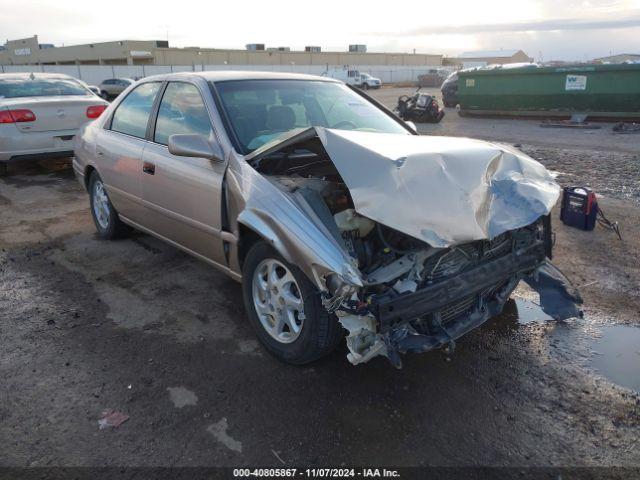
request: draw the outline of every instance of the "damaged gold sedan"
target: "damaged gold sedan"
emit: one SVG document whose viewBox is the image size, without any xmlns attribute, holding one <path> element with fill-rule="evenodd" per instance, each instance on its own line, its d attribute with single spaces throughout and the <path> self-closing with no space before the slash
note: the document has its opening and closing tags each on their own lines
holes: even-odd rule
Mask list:
<svg viewBox="0 0 640 480">
<path fill-rule="evenodd" d="M 74 171 L 90 194 L 91 210 L 99 234 L 107 240 L 124 235 L 133 227 L 156 236 L 221 269 L 242 284 L 246 311 L 264 347 L 283 361 L 303 365 L 331 352 L 345 336 L 350 352 L 347 358 L 356 365 L 381 354 L 400 368 L 400 354 L 452 347 L 456 339 L 498 314 L 521 279 L 539 292 L 543 311 L 557 319 L 579 316 L 580 295 L 551 263 L 552 236 L 549 213 L 559 197 L 559 187 L 542 165 L 509 146 L 469 139 L 421 136 L 381 105 L 360 92 L 329 78 L 286 74 L 234 72 L 200 72 L 149 77 L 129 88 L 93 123 L 85 127 L 77 138 Z"/>
</svg>

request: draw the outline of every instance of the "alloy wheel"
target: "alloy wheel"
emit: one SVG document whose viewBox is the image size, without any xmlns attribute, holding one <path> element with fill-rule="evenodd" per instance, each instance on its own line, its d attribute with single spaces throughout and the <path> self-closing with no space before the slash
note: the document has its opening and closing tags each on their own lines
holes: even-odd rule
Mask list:
<svg viewBox="0 0 640 480">
<path fill-rule="evenodd" d="M 255 310 L 262 326 L 267 333 L 280 343 L 290 343 L 296 340 L 301 333 L 305 318 L 303 301 L 299 287 L 293 275 L 285 265 L 277 260 L 269 258 L 259 263 L 254 272 L 252 283 L 252 293 Z"/>
<path fill-rule="evenodd" d="M 102 229 L 107 229 L 110 221 L 110 211 L 109 200 L 101 180 L 97 180 L 94 182 L 93 193 L 93 211 L 96 219 L 99 225 Z"/>
</svg>

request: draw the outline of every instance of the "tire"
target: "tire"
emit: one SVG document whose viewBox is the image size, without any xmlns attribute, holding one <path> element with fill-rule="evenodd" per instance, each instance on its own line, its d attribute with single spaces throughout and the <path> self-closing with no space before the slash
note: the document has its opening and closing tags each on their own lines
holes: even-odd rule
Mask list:
<svg viewBox="0 0 640 480">
<path fill-rule="evenodd" d="M 369 89 L 369 85 L 367 83 L 363 83 L 361 88 L 364 90 L 368 90 Z"/>
<path fill-rule="evenodd" d="M 0 177 L 3 177 L 8 175 L 8 164 L 5 162 L 0 162 Z"/>
<path fill-rule="evenodd" d="M 109 100 L 109 95 L 106 91 L 102 91 L 101 93 L 101 97 L 105 100 Z"/>
<path fill-rule="evenodd" d="M 242 286 L 245 309 L 260 341 L 270 353 L 283 362 L 296 365 L 307 364 L 327 355 L 333 351 L 344 336 L 344 332 L 335 316 L 329 314 L 322 305 L 320 295 L 314 286 L 296 266 L 290 264 L 270 246 L 262 241 L 258 241 L 251 247 L 244 261 Z M 270 282 L 266 279 L 270 275 L 277 280 Z M 289 319 L 278 322 L 278 318 Z M 296 333 L 295 327 L 300 328 Z"/>
<path fill-rule="evenodd" d="M 111 203 L 103 183 L 98 173 L 94 171 L 90 177 L 89 184 L 90 206 L 91 214 L 99 236 L 104 239 L 109 240 L 126 237 L 131 231 L 131 227 L 123 223 L 120 219 L 117 212 Z"/>
</svg>

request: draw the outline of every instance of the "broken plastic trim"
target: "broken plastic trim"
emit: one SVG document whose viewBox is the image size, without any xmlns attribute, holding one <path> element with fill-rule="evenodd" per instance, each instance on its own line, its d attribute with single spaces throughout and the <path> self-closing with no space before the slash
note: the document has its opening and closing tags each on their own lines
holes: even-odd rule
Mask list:
<svg viewBox="0 0 640 480">
<path fill-rule="evenodd" d="M 487 288 L 504 282 L 510 277 L 536 268 L 545 258 L 544 249 L 541 244 L 536 244 L 523 251 L 515 252 L 477 266 L 460 274 L 432 285 L 410 294 L 400 296 L 390 300 L 383 301 L 375 306 L 375 313 L 380 323 L 382 332 L 389 330 L 394 324 L 403 321 L 409 321 L 440 309 L 453 302 L 470 295 L 478 293 Z"/>
<path fill-rule="evenodd" d="M 583 316 L 583 312 L 576 307 L 584 302 L 583 301 L 578 291 L 570 282 L 558 268 L 549 261 L 547 261 L 542 265 L 533 274 L 524 278 L 525 282 L 540 295 L 540 304 L 543 311 L 548 315 L 557 320 Z"/>
<path fill-rule="evenodd" d="M 419 333 L 408 322 L 404 322 L 384 332 L 377 332 L 374 325 L 367 318 L 350 315 L 339 317 L 342 324 L 350 332 L 346 342 L 350 349 L 349 360 L 354 364 L 363 363 L 378 355 L 385 355 L 396 368 L 402 368 L 400 354 L 425 352 L 448 346 L 452 349 L 457 339 L 486 322 L 490 318 L 501 313 L 505 303 L 522 279 L 540 294 L 540 300 L 543 311 L 557 320 L 583 316 L 577 305 L 582 304 L 582 298 L 566 277 L 549 260 L 544 260 L 531 274 L 515 273 L 503 283 L 501 288 L 486 301 L 479 292 L 474 306 L 470 311 L 443 325 L 440 318 L 440 313 L 435 311 L 430 319 L 429 329 L 432 333 L 428 335 Z M 453 277 L 454 282 L 459 277 Z"/>
</svg>

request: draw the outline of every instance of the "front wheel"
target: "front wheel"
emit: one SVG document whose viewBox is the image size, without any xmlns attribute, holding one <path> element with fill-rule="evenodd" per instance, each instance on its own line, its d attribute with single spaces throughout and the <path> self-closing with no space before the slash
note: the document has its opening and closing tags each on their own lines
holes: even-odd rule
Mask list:
<svg viewBox="0 0 640 480">
<path fill-rule="evenodd" d="M 328 313 L 322 305 L 320 296 L 314 286 L 298 268 L 290 264 L 270 246 L 261 240 L 252 246 L 244 260 L 242 285 L 245 308 L 258 337 L 268 351 L 281 361 L 299 365 L 309 363 L 331 353 L 343 337 L 343 331 L 336 318 Z"/>
<path fill-rule="evenodd" d="M 363 83 L 361 87 L 363 90 L 367 90 L 369 89 L 369 85 L 367 83 Z"/>
<path fill-rule="evenodd" d="M 97 172 L 94 171 L 91 175 L 89 183 L 90 203 L 92 217 L 98 233 L 101 238 L 109 240 L 123 237 L 130 233 L 130 228 L 121 221 L 109 198 L 103 182 Z"/>
</svg>

